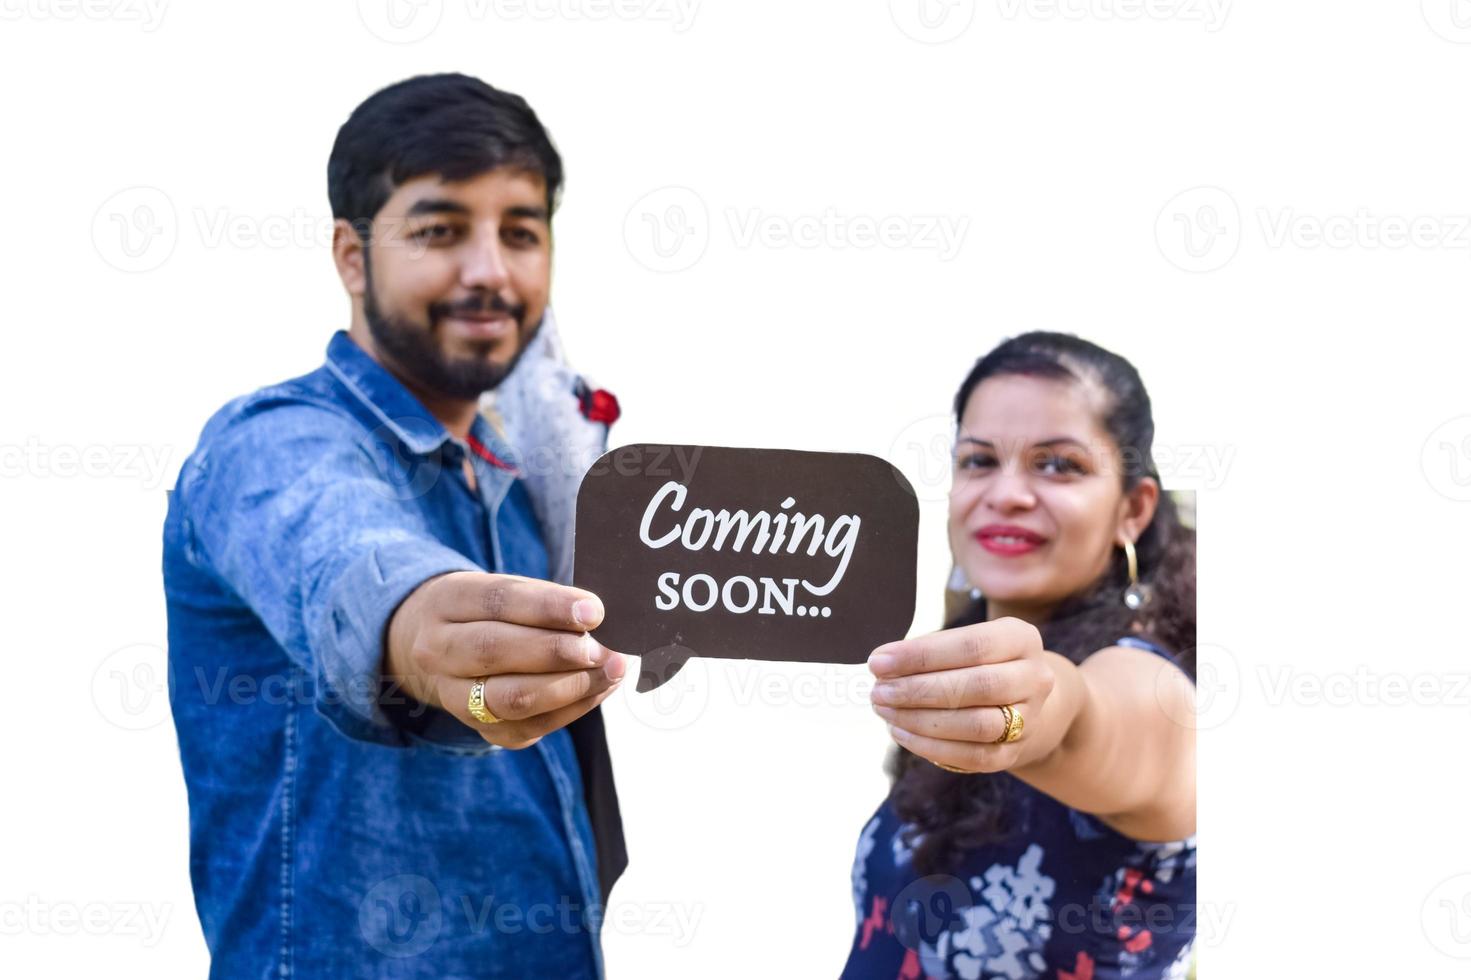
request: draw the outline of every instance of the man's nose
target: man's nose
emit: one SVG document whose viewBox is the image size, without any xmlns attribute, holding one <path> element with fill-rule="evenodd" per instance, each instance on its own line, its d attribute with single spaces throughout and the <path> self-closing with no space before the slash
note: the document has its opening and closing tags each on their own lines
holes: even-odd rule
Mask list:
<svg viewBox="0 0 1471 980">
<path fill-rule="evenodd" d="M 506 286 L 509 280 L 502 244 L 494 232 L 476 236 L 468 242 L 462 256 L 460 276 L 460 285 L 467 289 L 482 289 L 495 292 Z"/>
</svg>

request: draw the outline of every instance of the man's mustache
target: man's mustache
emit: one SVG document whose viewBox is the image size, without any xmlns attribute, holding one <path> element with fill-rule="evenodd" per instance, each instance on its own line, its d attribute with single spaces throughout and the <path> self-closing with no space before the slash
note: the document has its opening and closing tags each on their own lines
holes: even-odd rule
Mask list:
<svg viewBox="0 0 1471 980">
<path fill-rule="evenodd" d="M 431 313 L 436 321 L 446 317 L 471 316 L 484 316 L 491 313 L 500 313 L 510 315 L 519 325 L 524 323 L 526 308 L 524 304 L 512 305 L 497 295 L 493 294 L 484 298 L 478 297 L 452 304 L 437 304 L 431 307 Z"/>
</svg>

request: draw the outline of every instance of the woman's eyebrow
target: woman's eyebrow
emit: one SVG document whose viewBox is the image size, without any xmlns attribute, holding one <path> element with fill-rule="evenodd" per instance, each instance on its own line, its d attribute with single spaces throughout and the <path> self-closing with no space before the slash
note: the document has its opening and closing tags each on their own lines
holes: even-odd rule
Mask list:
<svg viewBox="0 0 1471 980">
<path fill-rule="evenodd" d="M 1036 443 L 1035 446 L 1044 446 L 1048 447 L 1063 444 L 1072 444 L 1084 449 L 1088 448 L 1087 444 L 1080 440 L 1067 436 L 1058 436 Z"/>
<path fill-rule="evenodd" d="M 1067 436 L 1057 436 L 1034 443 L 1034 447 L 1047 447 L 1067 443 L 1086 449 L 1087 444 L 1077 439 Z M 994 448 L 994 443 L 988 440 L 970 436 L 962 436 L 956 441 L 962 443 L 970 443 L 989 448 Z"/>
</svg>

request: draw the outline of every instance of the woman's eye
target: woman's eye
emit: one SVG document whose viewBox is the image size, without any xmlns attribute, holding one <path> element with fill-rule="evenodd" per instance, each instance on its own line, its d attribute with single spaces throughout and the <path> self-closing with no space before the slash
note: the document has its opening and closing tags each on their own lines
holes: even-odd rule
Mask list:
<svg viewBox="0 0 1471 980">
<path fill-rule="evenodd" d="M 1084 468 L 1075 460 L 1062 456 L 1050 455 L 1039 459 L 1037 466 L 1038 471 L 1049 475 L 1068 475 L 1081 474 L 1085 472 Z"/>
<path fill-rule="evenodd" d="M 539 240 L 538 236 L 530 230 L 525 228 L 513 228 L 508 232 L 508 236 L 514 243 L 522 245 L 535 245 Z"/>
<path fill-rule="evenodd" d="M 995 465 L 994 457 L 976 454 L 958 457 L 956 463 L 958 469 L 965 470 L 975 470 L 989 468 Z"/>
</svg>

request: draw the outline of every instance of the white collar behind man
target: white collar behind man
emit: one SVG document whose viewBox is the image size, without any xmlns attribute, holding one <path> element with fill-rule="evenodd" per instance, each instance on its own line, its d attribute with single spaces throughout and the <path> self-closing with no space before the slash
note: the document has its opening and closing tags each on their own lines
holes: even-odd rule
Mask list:
<svg viewBox="0 0 1471 980">
<path fill-rule="evenodd" d="M 514 448 L 521 464 L 520 468 L 545 538 L 552 581 L 571 583 L 573 556 L 573 527 L 578 489 L 587 470 L 606 451 L 609 424 L 587 418 L 579 392 L 585 380 L 570 366 L 553 313 L 549 306 L 538 329 L 505 381 L 481 397 L 480 409 L 485 418 Z"/>
</svg>

